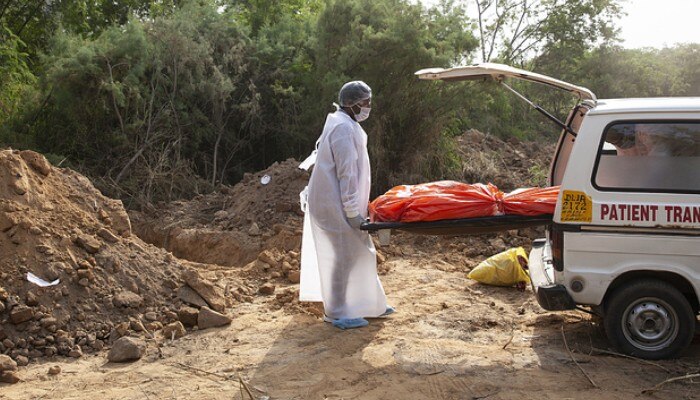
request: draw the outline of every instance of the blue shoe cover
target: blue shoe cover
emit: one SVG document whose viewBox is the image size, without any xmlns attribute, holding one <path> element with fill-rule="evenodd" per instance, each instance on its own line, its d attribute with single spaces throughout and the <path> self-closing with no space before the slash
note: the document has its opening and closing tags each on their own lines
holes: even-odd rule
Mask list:
<svg viewBox="0 0 700 400">
<path fill-rule="evenodd" d="M 387 306 L 386 310 L 382 315 L 381 313 L 380 317 L 384 317 L 392 314 L 395 313 L 396 310 L 391 306 Z"/>
<path fill-rule="evenodd" d="M 370 323 L 366 319 L 362 318 L 343 318 L 337 319 L 332 320 L 333 326 L 343 330 L 363 327 L 368 325 Z"/>
</svg>

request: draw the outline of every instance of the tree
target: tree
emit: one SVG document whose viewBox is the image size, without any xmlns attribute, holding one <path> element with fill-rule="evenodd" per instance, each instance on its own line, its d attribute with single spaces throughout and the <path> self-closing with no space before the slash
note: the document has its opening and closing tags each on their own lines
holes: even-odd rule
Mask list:
<svg viewBox="0 0 700 400">
<path fill-rule="evenodd" d="M 497 59 L 505 63 L 521 63 L 525 60 L 536 58 L 543 53 L 551 52 L 556 49 L 577 50 L 576 54 L 568 54 L 572 59 L 581 54 L 580 49 L 585 49 L 599 43 L 609 43 L 615 39 L 617 34 L 612 21 L 622 12 L 617 0 L 473 0 L 477 13 L 482 61 L 487 62 Z"/>
<path fill-rule="evenodd" d="M 54 0 L 50 1 L 28 0 L 1 0 L 0 5 L 0 26 L 10 31 L 24 43 L 30 59 L 35 59 L 40 52 L 46 50 L 51 38 L 59 27 L 63 30 L 79 34 L 85 37 L 97 36 L 109 26 L 126 24 L 130 17 L 144 18 L 164 15 L 168 15 L 174 11 L 180 0 Z"/>
<path fill-rule="evenodd" d="M 618 0 L 474 0 L 468 3 L 476 6 L 479 31 L 481 56 L 483 61 L 505 63 L 574 83 L 582 83 L 580 71 L 590 49 L 598 46 L 613 47 L 617 39 L 617 31 L 613 21 L 622 13 Z M 485 89 L 489 99 L 496 102 L 490 106 L 504 111 L 494 123 L 487 123 L 488 117 L 474 120 L 478 127 L 502 136 L 512 135 L 532 138 L 552 136 L 557 130 L 552 125 L 519 99 L 511 96 L 506 97 L 489 89 Z M 529 98 L 563 120 L 576 99 L 560 91 L 541 85 L 518 82 L 514 80 L 510 84 Z M 486 110 L 485 117 L 491 114 Z"/>
<path fill-rule="evenodd" d="M 582 62 L 578 78 L 581 83 L 592 88 L 600 98 L 680 96 L 700 96 L 700 77 L 696 70 L 700 63 L 700 45 L 683 45 L 672 48 L 658 49 L 649 48 L 645 49 L 626 49 L 618 47 L 601 47 L 590 51 Z"/>
</svg>

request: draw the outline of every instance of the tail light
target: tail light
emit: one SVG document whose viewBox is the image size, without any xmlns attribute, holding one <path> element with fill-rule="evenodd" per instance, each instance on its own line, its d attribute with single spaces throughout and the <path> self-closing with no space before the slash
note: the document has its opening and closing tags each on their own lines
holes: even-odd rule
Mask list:
<svg viewBox="0 0 700 400">
<path fill-rule="evenodd" d="M 561 272 L 564 268 L 563 252 L 564 240 L 564 232 L 561 230 L 553 226 L 550 226 L 549 231 L 549 235 L 551 243 L 551 249 L 553 266 L 555 270 Z"/>
</svg>

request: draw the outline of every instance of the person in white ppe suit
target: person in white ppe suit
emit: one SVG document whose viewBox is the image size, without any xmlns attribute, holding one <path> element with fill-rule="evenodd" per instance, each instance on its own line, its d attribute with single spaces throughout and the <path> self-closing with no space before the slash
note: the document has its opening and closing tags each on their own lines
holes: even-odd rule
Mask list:
<svg viewBox="0 0 700 400">
<path fill-rule="evenodd" d="M 371 179 L 370 164 L 367 149 L 367 135 L 359 123 L 367 119 L 371 108 L 371 88 L 361 80 L 344 84 L 339 93 L 339 106 L 336 111 L 328 115 L 322 134 L 317 143 L 316 161 L 308 187 L 307 208 L 303 235 L 300 300 L 323 301 L 326 321 L 341 329 L 357 328 L 368 325 L 366 318 L 381 317 L 394 312 L 393 308 L 387 306 L 385 294 L 376 270 L 376 251 L 369 234 L 359 228 L 367 218 Z"/>
</svg>

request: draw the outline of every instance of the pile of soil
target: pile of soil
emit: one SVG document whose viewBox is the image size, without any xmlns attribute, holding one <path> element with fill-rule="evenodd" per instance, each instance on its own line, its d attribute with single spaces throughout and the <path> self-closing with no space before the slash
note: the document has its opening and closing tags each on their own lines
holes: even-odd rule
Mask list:
<svg viewBox="0 0 700 400">
<path fill-rule="evenodd" d="M 470 130 L 456 138 L 457 146 L 462 162 L 463 182 L 468 183 L 492 183 L 505 193 L 521 187 L 545 186 L 551 160 L 555 147 L 555 143 L 525 142 L 512 137 L 506 142 L 497 137 L 474 130 Z"/>
<path fill-rule="evenodd" d="M 10 355 L 21 367 L 34 358 L 57 355 L 80 357 L 84 352 L 97 351 L 124 335 L 150 335 L 165 325 L 178 320 L 177 312 L 183 303 L 178 298 L 178 288 L 184 286 L 184 281 L 199 281 L 198 273 L 185 267 L 190 266 L 166 251 L 147 244 L 132 234 L 130 220 L 120 201 L 105 197 L 83 176 L 71 170 L 55 168 L 40 154 L 29 151 L 1 150 L 0 155 L 0 354 Z M 28 281 L 29 272 L 47 282 L 57 284 L 43 287 Z M 221 299 L 216 299 L 217 307 L 221 310 Z"/>
<path fill-rule="evenodd" d="M 214 193 L 198 196 L 189 201 L 177 201 L 166 204 L 159 204 L 155 210 L 144 212 L 129 212 L 135 233 L 145 241 L 168 250 L 178 257 L 192 261 L 229 266 L 242 266 L 256 259 L 263 250 L 276 249 L 283 251 L 299 250 L 301 241 L 302 213 L 299 207 L 299 194 L 308 183 L 310 172 L 298 169 L 298 161 L 289 159 L 280 163 L 276 162 L 266 169 L 253 174 L 246 174 L 241 182 L 232 187 L 224 187 Z"/>
</svg>

